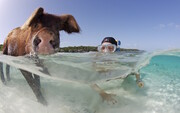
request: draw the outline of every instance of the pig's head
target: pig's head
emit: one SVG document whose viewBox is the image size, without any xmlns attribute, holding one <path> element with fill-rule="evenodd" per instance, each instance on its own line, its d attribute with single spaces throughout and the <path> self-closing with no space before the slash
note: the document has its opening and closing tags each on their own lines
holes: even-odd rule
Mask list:
<svg viewBox="0 0 180 113">
<path fill-rule="evenodd" d="M 51 14 L 45 13 L 44 12 L 43 8 L 38 8 L 38 9 L 33 12 L 33 13 L 29 18 L 24 24 L 25 25 L 21 26 L 21 30 L 24 30 L 26 33 L 26 29 L 29 32 L 26 40 L 24 41 L 26 42 L 25 49 L 26 53 L 34 52 L 38 54 L 50 54 L 55 53 L 57 49 L 58 49 L 60 44 L 60 40 L 59 31 L 63 30 L 68 33 L 77 32 L 81 31 L 76 21 L 72 15 L 63 15 L 59 16 Z"/>
</svg>

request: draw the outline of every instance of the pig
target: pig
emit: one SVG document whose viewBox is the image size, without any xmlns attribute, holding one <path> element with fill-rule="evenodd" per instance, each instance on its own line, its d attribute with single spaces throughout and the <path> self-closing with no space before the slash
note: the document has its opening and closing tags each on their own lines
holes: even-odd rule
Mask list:
<svg viewBox="0 0 180 113">
<path fill-rule="evenodd" d="M 68 14 L 58 16 L 58 15 L 51 14 L 45 13 L 43 7 L 42 9 L 41 7 L 36 9 L 23 25 L 12 30 L 8 35 L 4 42 L 3 47 L 3 54 L 5 55 L 18 56 L 24 56 L 24 55 L 32 53 L 38 55 L 38 54 L 47 55 L 55 53 L 58 49 L 60 45 L 60 40 L 59 31 L 63 30 L 68 33 L 79 32 L 80 32 L 80 28 L 78 24 L 73 16 Z M 33 75 L 32 73 L 22 69 L 20 69 L 21 72 L 24 77 L 34 93 L 38 101 L 39 102 L 47 106 L 47 102 L 40 90 L 40 77 L 37 75 Z M 0 63 L 0 69 L 1 79 L 3 83 L 6 83 L 3 70 L 3 65 L 4 64 Z M 6 70 L 7 81 L 8 80 L 10 80 L 9 71 L 9 65 L 7 65 Z"/>
</svg>

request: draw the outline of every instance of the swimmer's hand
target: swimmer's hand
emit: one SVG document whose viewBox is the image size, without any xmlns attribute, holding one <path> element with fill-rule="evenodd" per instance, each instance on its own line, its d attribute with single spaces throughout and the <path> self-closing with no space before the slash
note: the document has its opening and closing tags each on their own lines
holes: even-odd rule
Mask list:
<svg viewBox="0 0 180 113">
<path fill-rule="evenodd" d="M 136 82 L 138 86 L 138 87 L 143 88 L 144 87 L 144 83 L 140 80 L 136 80 Z"/>
<path fill-rule="evenodd" d="M 118 102 L 112 97 L 117 96 L 114 94 L 109 94 L 105 92 L 101 92 L 100 95 L 102 97 L 103 101 L 108 101 L 106 102 L 111 103 L 114 104 Z"/>
<path fill-rule="evenodd" d="M 140 78 L 140 74 L 138 73 L 132 73 L 135 74 L 136 78 L 136 82 L 139 88 L 140 86 L 140 88 L 144 87 L 144 83 L 142 82 Z"/>
</svg>

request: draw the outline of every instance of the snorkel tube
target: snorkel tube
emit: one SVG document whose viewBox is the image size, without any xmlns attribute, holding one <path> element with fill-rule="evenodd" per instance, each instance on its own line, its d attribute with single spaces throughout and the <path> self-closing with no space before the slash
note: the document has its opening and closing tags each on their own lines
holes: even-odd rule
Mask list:
<svg viewBox="0 0 180 113">
<path fill-rule="evenodd" d="M 116 51 L 120 51 L 120 50 L 121 41 L 120 40 L 116 40 L 117 44 L 117 46 Z"/>
</svg>

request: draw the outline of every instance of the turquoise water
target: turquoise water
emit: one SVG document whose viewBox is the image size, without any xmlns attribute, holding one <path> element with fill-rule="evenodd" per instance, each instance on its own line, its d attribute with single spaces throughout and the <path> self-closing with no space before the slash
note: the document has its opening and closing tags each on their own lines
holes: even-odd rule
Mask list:
<svg viewBox="0 0 180 113">
<path fill-rule="evenodd" d="M 0 61 L 11 65 L 11 81 L 4 85 L 0 82 L 0 113 L 72 113 L 142 113 L 179 113 L 180 97 L 180 50 L 170 50 L 168 51 L 161 51 L 148 53 L 146 52 L 121 52 L 116 54 L 112 54 L 82 53 L 71 53 L 67 54 L 63 53 L 59 53 L 51 56 L 42 56 L 39 58 L 43 59 L 43 65 L 48 68 L 51 76 L 43 72 L 41 67 L 36 66 L 32 60 L 22 57 L 11 57 L 0 55 Z M 42 91 L 49 104 L 48 106 L 44 106 L 38 103 L 34 95 L 19 71 L 17 68 L 21 68 L 37 74 L 41 76 Z M 102 101 L 102 98 L 89 85 L 93 83 L 97 83 L 104 91 L 117 95 L 113 98 L 118 101 L 115 105 L 110 102 Z M 136 84 L 135 75 L 125 76 L 132 71 L 135 72 L 139 72 L 144 83 L 144 88 L 139 88 Z M 108 81 L 105 81 L 112 78 L 122 78 Z"/>
<path fill-rule="evenodd" d="M 150 64 L 143 68 L 141 70 L 142 75 L 144 75 L 144 82 L 145 82 L 148 89 L 148 93 L 147 94 L 148 98 L 151 98 L 152 104 L 152 108 L 157 112 L 163 112 L 174 113 L 178 113 L 180 109 L 179 107 L 180 103 L 180 58 L 179 56 L 161 55 L 157 55 L 159 56 L 155 56 L 151 59 Z"/>
</svg>

